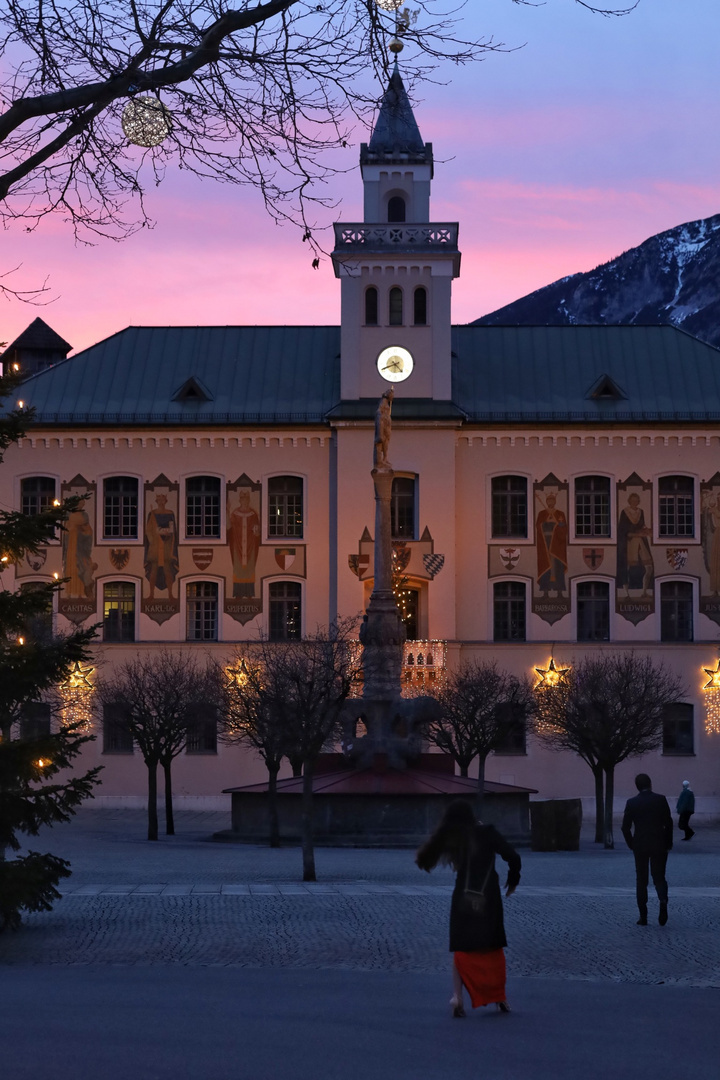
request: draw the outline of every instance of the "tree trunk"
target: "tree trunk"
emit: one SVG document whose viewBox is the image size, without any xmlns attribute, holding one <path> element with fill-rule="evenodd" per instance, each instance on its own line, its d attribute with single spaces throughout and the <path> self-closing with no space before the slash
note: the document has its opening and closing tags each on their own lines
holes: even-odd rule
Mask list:
<svg viewBox="0 0 720 1080">
<path fill-rule="evenodd" d="M 303 778 L 302 803 L 302 845 L 303 881 L 316 881 L 314 850 L 313 821 L 313 767 L 306 762 L 304 767 Z"/>
<path fill-rule="evenodd" d="M 157 787 L 157 772 L 158 766 L 157 762 L 147 762 L 148 774 L 148 840 L 156 841 L 158 837 Z"/>
<path fill-rule="evenodd" d="M 164 777 L 165 812 L 166 824 L 166 835 L 175 835 L 173 806 L 171 768 L 173 763 L 169 761 L 163 765 Z"/>
<path fill-rule="evenodd" d="M 604 848 L 609 849 L 614 849 L 613 828 L 614 777 L 614 765 L 605 769 L 605 803 L 604 826 Z"/>
<path fill-rule="evenodd" d="M 293 778 L 298 778 L 302 775 L 303 767 L 302 759 L 294 756 L 292 757 L 288 756 L 288 760 L 290 764 L 293 776 Z"/>
<path fill-rule="evenodd" d="M 479 820 L 482 815 L 485 790 L 485 775 L 486 755 L 478 755 L 478 779 L 476 799 L 476 813 Z"/>
<path fill-rule="evenodd" d="M 269 825 L 269 846 L 272 848 L 280 848 L 280 838 L 278 808 L 277 799 L 277 780 L 279 769 L 279 765 L 272 768 L 268 767 L 268 803 Z"/>
<path fill-rule="evenodd" d="M 595 804 L 596 812 L 595 835 L 594 843 L 603 843 L 604 839 L 604 827 L 605 807 L 603 795 L 603 771 L 601 767 L 596 765 L 592 767 L 595 786 Z"/>
<path fill-rule="evenodd" d="M 460 776 L 467 778 L 468 776 L 468 772 L 469 768 L 468 764 L 463 764 L 459 764 Z"/>
</svg>

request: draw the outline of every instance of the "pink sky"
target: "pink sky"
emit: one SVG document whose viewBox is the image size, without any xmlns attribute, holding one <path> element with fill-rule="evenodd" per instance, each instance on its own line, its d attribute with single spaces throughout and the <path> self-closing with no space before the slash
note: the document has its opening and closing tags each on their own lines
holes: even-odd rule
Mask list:
<svg viewBox="0 0 720 1080">
<path fill-rule="evenodd" d="M 515 5 L 508 0 L 487 0 L 468 11 L 467 28 L 525 48 L 491 56 L 473 69 L 441 71 L 447 85 L 427 85 L 419 89 L 416 116 L 424 138 L 433 142 L 436 159 L 432 212 L 434 220 L 459 220 L 463 271 L 454 291 L 454 321 L 469 321 L 563 275 L 591 268 L 663 229 L 720 211 L 720 106 L 716 86 L 716 44 L 720 36 L 720 7 L 715 0 L 642 0 L 634 14 L 622 19 L 601 19 L 564 0 L 552 0 L 538 8 Z M 77 247 L 61 220 L 48 220 L 32 235 L 18 229 L 3 234 L 3 267 L 22 266 L 15 276 L 18 288 L 48 279 L 54 302 L 40 309 L 12 301 L 0 304 L 0 340 L 12 340 L 38 313 L 78 350 L 130 324 L 335 323 L 339 320 L 339 288 L 327 259 L 318 272 L 310 268 L 310 253 L 291 227 L 279 228 L 266 218 L 254 192 L 202 184 L 179 172 L 150 194 L 150 210 L 158 225 L 120 244 L 101 242 L 95 247 Z M 362 200 L 359 172 L 337 178 L 338 218 L 359 220 Z"/>
</svg>

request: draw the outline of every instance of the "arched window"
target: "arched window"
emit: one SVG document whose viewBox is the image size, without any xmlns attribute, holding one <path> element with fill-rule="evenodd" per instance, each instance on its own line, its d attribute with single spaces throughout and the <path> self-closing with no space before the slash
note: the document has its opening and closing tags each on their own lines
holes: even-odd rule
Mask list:
<svg viewBox="0 0 720 1080">
<path fill-rule="evenodd" d="M 291 476 L 279 476 L 268 479 L 268 536 L 273 537 L 290 537 L 298 539 L 303 538 L 303 481 L 301 477 Z"/>
<path fill-rule="evenodd" d="M 391 535 L 393 539 L 415 539 L 415 498 L 416 480 L 411 477 L 395 477 L 392 482 L 391 501 Z"/>
<path fill-rule="evenodd" d="M 493 628 L 495 641 L 526 641 L 526 585 L 521 582 L 509 581 L 495 583 L 493 589 Z"/>
<path fill-rule="evenodd" d="M 378 325 L 378 291 L 376 287 L 372 286 L 366 289 L 365 296 L 365 325 Z"/>
<path fill-rule="evenodd" d="M 186 482 L 186 537 L 220 538 L 220 515 L 221 483 L 218 478 L 205 476 L 190 477 Z"/>
<path fill-rule="evenodd" d="M 132 477 L 119 476 L 108 478 L 104 482 L 103 525 L 103 538 L 116 538 L 135 539 L 138 535 L 138 480 Z"/>
<path fill-rule="evenodd" d="M 610 537 L 610 478 L 590 475 L 575 478 L 575 511 L 577 536 Z"/>
<path fill-rule="evenodd" d="M 285 581 L 270 582 L 269 589 L 269 639 L 273 641 L 296 640 L 301 638 L 301 586 L 299 582 Z"/>
<path fill-rule="evenodd" d="M 527 538 L 527 481 L 525 477 L 515 476 L 499 476 L 492 479 L 492 534 L 494 538 L 510 537 Z"/>
<path fill-rule="evenodd" d="M 659 536 L 663 536 L 694 537 L 694 483 L 691 476 L 660 476 L 659 483 Z"/>
<path fill-rule="evenodd" d="M 661 641 L 693 641 L 693 588 L 691 582 L 679 581 L 668 581 L 660 584 L 661 630 Z"/>
<path fill-rule="evenodd" d="M 103 641 L 108 642 L 131 642 L 135 640 L 135 585 L 127 582 L 108 582 L 104 584 L 103 601 Z"/>
<path fill-rule="evenodd" d="M 414 325 L 427 325 L 427 291 L 425 287 L 419 287 L 414 290 Z"/>
<path fill-rule="evenodd" d="M 21 505 L 22 513 L 28 515 L 37 515 L 50 508 L 55 498 L 55 480 L 49 477 L 38 476 L 25 478 L 21 482 Z"/>
<path fill-rule="evenodd" d="M 400 196 L 392 196 L 388 201 L 388 217 L 387 219 L 389 223 L 403 223 L 406 219 L 406 206 L 405 199 Z"/>
<path fill-rule="evenodd" d="M 191 641 L 199 641 L 218 640 L 218 585 L 214 582 L 201 581 L 188 583 L 186 587 L 187 609 L 186 640 Z"/>
<path fill-rule="evenodd" d="M 394 326 L 403 325 L 403 296 L 402 289 L 398 287 L 392 287 L 389 293 L 389 325 Z"/>
<path fill-rule="evenodd" d="M 577 583 L 577 641 L 610 641 L 610 621 L 609 586 L 607 582 L 592 581 Z"/>
</svg>

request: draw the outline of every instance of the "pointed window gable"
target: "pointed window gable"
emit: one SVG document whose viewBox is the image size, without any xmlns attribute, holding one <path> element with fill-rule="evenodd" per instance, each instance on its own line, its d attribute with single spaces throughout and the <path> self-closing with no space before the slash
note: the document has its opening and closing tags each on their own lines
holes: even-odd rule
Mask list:
<svg viewBox="0 0 720 1080">
<path fill-rule="evenodd" d="M 593 385 L 588 392 L 587 397 L 594 400 L 605 401 L 617 401 L 626 399 L 626 395 L 616 382 L 607 374 L 603 374 Z"/>
<path fill-rule="evenodd" d="M 172 400 L 178 402 L 199 403 L 213 400 L 213 396 L 200 380 L 194 376 L 190 376 L 173 395 Z"/>
</svg>

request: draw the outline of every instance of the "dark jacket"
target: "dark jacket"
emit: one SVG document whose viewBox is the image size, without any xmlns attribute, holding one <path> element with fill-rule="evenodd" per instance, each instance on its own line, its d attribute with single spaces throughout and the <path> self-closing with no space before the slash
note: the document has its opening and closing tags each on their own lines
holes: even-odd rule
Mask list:
<svg viewBox="0 0 720 1080">
<path fill-rule="evenodd" d="M 647 853 L 657 853 L 670 850 L 673 845 L 673 822 L 669 805 L 665 796 L 646 789 L 627 801 L 622 824 L 622 832 L 628 846 L 633 851 Z"/>
<path fill-rule="evenodd" d="M 684 787 L 677 801 L 676 808 L 677 813 L 680 814 L 684 813 L 693 814 L 695 810 L 695 799 L 694 794 L 691 789 Z"/>
<path fill-rule="evenodd" d="M 469 856 L 470 862 L 468 876 L 468 856 L 459 866 L 451 904 L 450 925 L 450 951 L 488 951 L 504 947 L 507 943 L 504 930 L 503 911 L 498 875 L 495 869 L 495 855 L 499 854 L 508 865 L 507 885 L 516 886 L 520 880 L 521 860 L 517 852 L 492 825 L 478 825 L 475 830 Z M 487 905 L 482 915 L 470 914 L 461 909 L 459 898 L 468 877 L 470 890 L 481 891 L 489 868 L 490 872 L 486 887 Z"/>
</svg>

